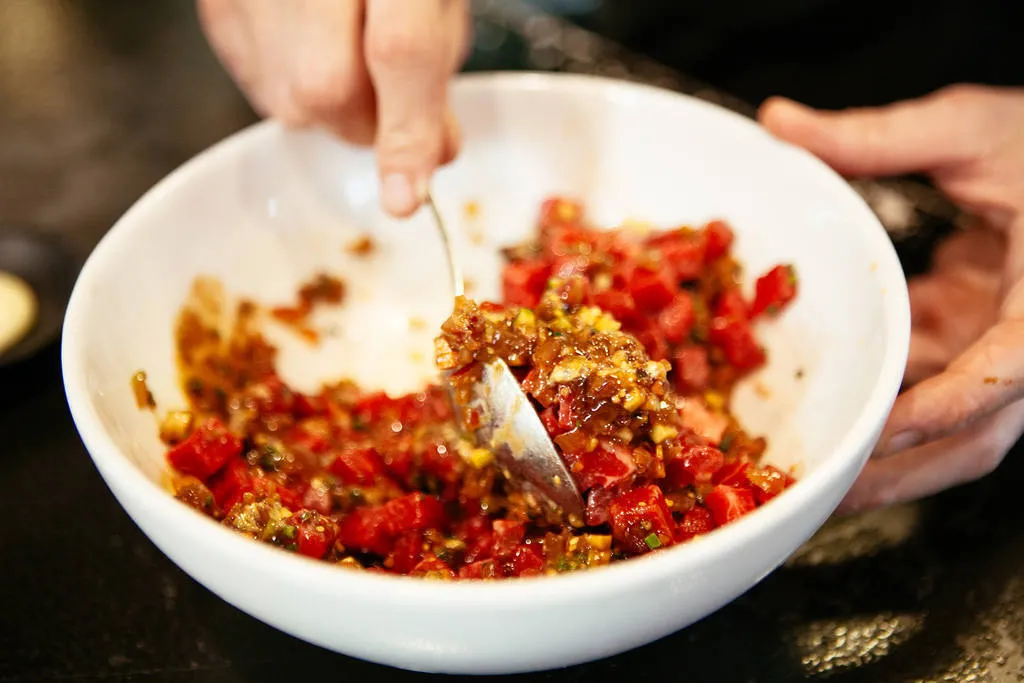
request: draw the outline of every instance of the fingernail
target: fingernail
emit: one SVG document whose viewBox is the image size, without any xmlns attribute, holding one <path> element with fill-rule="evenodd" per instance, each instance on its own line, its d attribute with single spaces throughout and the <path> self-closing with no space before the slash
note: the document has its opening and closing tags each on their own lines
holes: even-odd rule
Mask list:
<svg viewBox="0 0 1024 683">
<path fill-rule="evenodd" d="M 913 447 L 921 443 L 922 439 L 921 433 L 914 431 L 905 431 L 896 434 L 886 441 L 881 444 L 877 451 L 879 455 L 890 455 Z"/>
<path fill-rule="evenodd" d="M 414 184 L 408 175 L 400 173 L 390 173 L 383 178 L 382 185 L 382 203 L 386 211 L 392 214 L 402 216 L 412 213 L 424 199 L 426 194 L 425 184 L 418 182 Z"/>
</svg>

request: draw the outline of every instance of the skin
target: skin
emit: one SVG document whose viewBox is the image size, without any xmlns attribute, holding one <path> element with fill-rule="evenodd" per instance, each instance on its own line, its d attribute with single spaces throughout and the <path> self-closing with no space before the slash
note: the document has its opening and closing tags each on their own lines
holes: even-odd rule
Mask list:
<svg viewBox="0 0 1024 683">
<path fill-rule="evenodd" d="M 936 252 L 931 272 L 911 280 L 912 338 L 904 390 L 897 400 L 871 460 L 839 509 L 848 513 L 916 499 L 981 477 L 993 471 L 1024 432 L 1024 126 L 1024 89 L 953 86 L 923 98 L 884 107 L 833 112 L 815 111 L 785 99 L 769 99 L 758 114 L 762 124 L 777 137 L 808 149 L 846 176 L 880 176 L 924 172 L 957 204 L 976 218 L 972 226 L 950 237 Z"/>
<path fill-rule="evenodd" d="M 378 156 L 382 206 L 395 217 L 409 216 L 423 203 L 433 171 L 455 158 L 459 144 L 458 127 L 447 106 L 447 85 L 467 54 L 470 24 L 467 0 L 300 0 L 286 3 L 279 0 L 196 0 L 200 22 L 216 54 L 258 112 L 293 127 L 319 126 L 354 144 L 374 146 Z"/>
</svg>

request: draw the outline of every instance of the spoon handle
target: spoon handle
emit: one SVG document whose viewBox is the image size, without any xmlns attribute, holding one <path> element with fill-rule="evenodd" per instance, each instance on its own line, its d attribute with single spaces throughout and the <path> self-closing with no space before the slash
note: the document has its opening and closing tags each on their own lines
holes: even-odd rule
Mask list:
<svg viewBox="0 0 1024 683">
<path fill-rule="evenodd" d="M 464 296 L 464 280 L 460 266 L 455 256 L 449 232 L 433 198 L 432 193 L 428 191 L 425 202 L 432 214 L 441 237 L 449 269 L 454 297 Z"/>
</svg>

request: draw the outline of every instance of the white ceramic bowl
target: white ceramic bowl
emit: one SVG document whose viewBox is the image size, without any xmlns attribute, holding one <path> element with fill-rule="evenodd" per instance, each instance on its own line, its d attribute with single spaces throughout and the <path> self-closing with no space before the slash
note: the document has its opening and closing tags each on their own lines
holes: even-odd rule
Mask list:
<svg viewBox="0 0 1024 683">
<path fill-rule="evenodd" d="M 316 350 L 282 335 L 284 375 L 303 387 L 346 375 L 394 391 L 413 388 L 431 377 L 431 330 L 409 329 L 409 316 L 423 317 L 434 329 L 451 305 L 440 247 L 425 211 L 406 224 L 385 219 L 379 209 L 373 156 L 313 132 L 290 132 L 266 122 L 243 131 L 188 162 L 143 197 L 109 232 L 84 266 L 69 306 L 63 336 L 63 364 L 68 402 L 86 446 L 115 496 L 152 541 L 184 570 L 233 605 L 286 632 L 336 651 L 400 667 L 432 672 L 517 672 L 569 665 L 625 651 L 685 627 L 739 596 L 781 563 L 823 523 L 850 486 L 875 442 L 900 384 L 908 349 L 909 317 L 905 282 L 892 245 L 869 209 L 845 183 L 817 160 L 768 136 L 755 123 L 698 100 L 625 82 L 562 75 L 509 74 L 462 77 L 451 93 L 466 134 L 463 155 L 437 178 L 434 195 L 461 235 L 457 245 L 480 297 L 498 294 L 499 248 L 528 234 L 543 196 L 562 192 L 585 199 L 595 219 L 607 225 L 630 218 L 668 225 L 726 217 L 737 229 L 739 253 L 752 275 L 779 261 L 795 263 L 803 286 L 797 303 L 777 322 L 761 330 L 772 355 L 769 367 L 738 391 L 738 412 L 750 427 L 770 437 L 770 460 L 784 465 L 802 462 L 803 478 L 784 495 L 737 522 L 692 543 L 588 573 L 501 582 L 431 582 L 342 570 L 245 539 L 175 501 L 162 486 L 165 466 L 153 416 L 135 409 L 128 378 L 143 368 L 161 408 L 183 404 L 176 380 L 171 326 L 194 275 L 215 274 L 231 291 L 269 302 L 290 300 L 298 285 L 321 268 L 344 275 L 351 286 L 349 304 L 317 322 L 353 328 Z M 342 247 L 366 231 L 380 244 L 376 256 L 360 262 Z M 478 202 L 479 218 L 467 219 L 463 205 Z"/>
</svg>

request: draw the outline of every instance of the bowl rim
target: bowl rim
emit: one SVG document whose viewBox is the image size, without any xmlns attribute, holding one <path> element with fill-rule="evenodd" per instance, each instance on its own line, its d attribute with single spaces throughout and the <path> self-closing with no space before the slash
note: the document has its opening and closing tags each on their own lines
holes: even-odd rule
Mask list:
<svg viewBox="0 0 1024 683">
<path fill-rule="evenodd" d="M 84 346 L 76 340 L 87 326 L 88 301 L 93 284 L 103 280 L 106 267 L 133 239 L 148 213 L 190 181 L 193 173 L 284 131 L 278 123 L 265 121 L 247 127 L 210 146 L 174 170 L 138 199 L 101 239 L 81 269 L 66 311 L 61 356 L 65 390 L 71 414 L 91 458 L 112 489 L 123 487 L 146 494 L 137 497 L 149 515 L 174 526 L 187 527 L 196 547 L 219 547 L 264 574 L 278 574 L 287 581 L 345 595 L 373 592 L 383 602 L 409 602 L 448 608 L 515 604 L 520 599 L 568 602 L 618 591 L 624 581 L 658 584 L 690 568 L 715 565 L 734 550 L 801 513 L 821 491 L 834 487 L 848 467 L 862 457 L 864 444 L 885 419 L 899 390 L 909 349 L 910 315 L 906 282 L 894 246 L 876 216 L 851 187 L 848 191 L 847 212 L 861 211 L 854 221 L 877 254 L 877 270 L 887 290 L 882 303 L 887 342 L 872 392 L 832 455 L 785 493 L 746 516 L 692 543 L 588 571 L 496 581 L 428 582 L 418 578 L 347 570 L 250 540 L 175 500 L 164 487 L 147 477 L 119 448 L 105 429 L 88 391 Z M 598 76 L 536 72 L 481 72 L 457 77 L 451 88 L 456 91 L 556 91 L 589 95 L 599 99 L 633 97 L 671 100 L 710 110 L 768 134 L 752 119 L 698 98 L 649 85 Z M 846 182 L 818 158 L 774 138 L 772 142 L 799 154 L 838 184 Z M 137 510 L 128 512 L 148 536 L 148 528 L 134 518 Z"/>
</svg>

